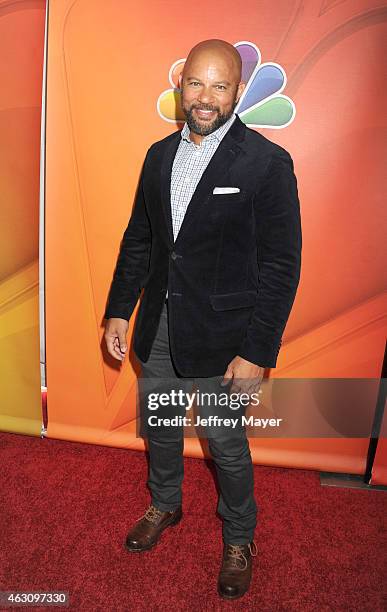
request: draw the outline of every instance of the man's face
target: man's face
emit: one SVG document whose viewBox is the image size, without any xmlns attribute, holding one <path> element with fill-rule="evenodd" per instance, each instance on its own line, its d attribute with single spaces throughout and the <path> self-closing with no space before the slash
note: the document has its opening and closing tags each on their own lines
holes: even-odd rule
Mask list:
<svg viewBox="0 0 387 612">
<path fill-rule="evenodd" d="M 201 53 L 190 61 L 189 66 L 185 67 L 180 79 L 181 101 L 182 108 L 190 130 L 199 135 L 205 136 L 213 132 L 226 122 L 232 115 L 235 107 L 244 88 L 244 83 L 239 84 L 234 66 L 229 58 L 216 54 Z"/>
</svg>

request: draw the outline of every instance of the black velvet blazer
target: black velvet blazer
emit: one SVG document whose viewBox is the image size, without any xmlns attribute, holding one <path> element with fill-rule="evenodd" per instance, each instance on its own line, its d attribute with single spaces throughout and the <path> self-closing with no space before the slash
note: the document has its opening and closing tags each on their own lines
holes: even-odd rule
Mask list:
<svg viewBox="0 0 387 612">
<path fill-rule="evenodd" d="M 104 316 L 129 320 L 139 297 L 140 305 L 134 333 L 134 351 L 141 361 L 147 361 L 155 338 L 167 290 L 170 343 L 174 365 L 181 376 L 202 377 L 223 375 L 230 361 L 237 355 L 263 367 L 275 367 L 282 337 L 295 297 L 300 275 L 302 241 L 299 199 L 292 158 L 286 150 L 255 131 L 246 127 L 238 116 L 222 140 L 203 174 L 191 199 L 176 241 L 173 237 L 170 196 L 171 167 L 181 138 L 179 130 L 155 143 L 147 151 L 130 220 L 124 233 Z M 215 187 L 239 187 L 240 193 L 212 194 Z"/>
</svg>

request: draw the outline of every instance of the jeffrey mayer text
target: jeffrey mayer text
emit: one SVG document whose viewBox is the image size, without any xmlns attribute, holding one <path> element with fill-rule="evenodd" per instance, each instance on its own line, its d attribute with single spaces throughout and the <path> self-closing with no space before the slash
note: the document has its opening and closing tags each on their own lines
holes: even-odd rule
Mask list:
<svg viewBox="0 0 387 612">
<path fill-rule="evenodd" d="M 154 415 L 148 417 L 148 424 L 151 426 L 162 426 L 166 427 L 170 426 L 174 427 L 179 426 L 190 426 L 193 424 L 194 426 L 215 427 L 230 427 L 235 429 L 239 420 L 238 418 L 223 418 L 216 415 L 212 415 L 206 418 L 199 416 L 194 420 L 186 416 L 177 416 L 170 418 L 161 418 Z M 264 429 L 267 427 L 278 427 L 283 419 L 281 418 L 260 418 L 252 416 L 241 415 L 241 425 L 260 427 Z"/>
</svg>

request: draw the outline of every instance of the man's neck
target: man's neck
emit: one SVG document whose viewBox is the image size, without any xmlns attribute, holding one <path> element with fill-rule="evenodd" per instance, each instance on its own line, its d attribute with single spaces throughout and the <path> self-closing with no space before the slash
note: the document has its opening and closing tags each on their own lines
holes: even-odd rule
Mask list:
<svg viewBox="0 0 387 612">
<path fill-rule="evenodd" d="M 190 131 L 189 136 L 190 140 L 194 142 L 194 144 L 199 145 L 201 145 L 204 136 L 196 133 L 191 130 Z"/>
<path fill-rule="evenodd" d="M 204 135 L 198 134 L 190 130 L 189 135 L 189 139 L 197 145 L 201 145 L 203 140 L 205 137 L 210 135 L 211 134 Z M 226 124 L 224 124 L 212 132 L 210 133 L 212 134 L 223 127 Z M 235 114 L 234 114 L 224 123 L 228 123 L 231 119 L 232 118 L 234 118 Z"/>
</svg>

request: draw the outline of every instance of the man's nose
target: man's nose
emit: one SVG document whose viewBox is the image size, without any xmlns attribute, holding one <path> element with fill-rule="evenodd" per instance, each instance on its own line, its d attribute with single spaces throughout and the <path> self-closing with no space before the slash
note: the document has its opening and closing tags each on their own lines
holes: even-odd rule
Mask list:
<svg viewBox="0 0 387 612">
<path fill-rule="evenodd" d="M 213 99 L 213 95 L 212 91 L 210 87 L 203 87 L 198 97 L 198 100 L 203 103 L 210 103 Z"/>
</svg>

